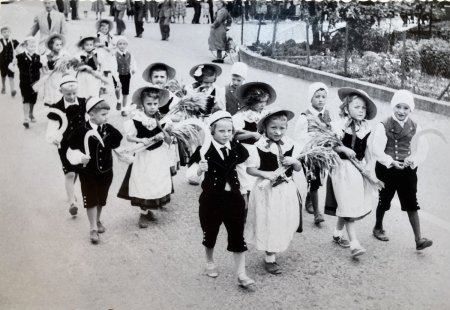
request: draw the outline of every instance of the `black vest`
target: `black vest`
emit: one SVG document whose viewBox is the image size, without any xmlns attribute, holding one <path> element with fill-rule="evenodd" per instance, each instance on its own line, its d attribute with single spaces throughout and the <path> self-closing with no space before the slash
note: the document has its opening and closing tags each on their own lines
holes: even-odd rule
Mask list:
<svg viewBox="0 0 450 310">
<path fill-rule="evenodd" d="M 249 157 L 248 151 L 241 144 L 237 143 L 231 142 L 231 150 L 229 150 L 227 160 L 223 160 L 212 143 L 204 158 L 208 161 L 208 171 L 205 172 L 205 176 L 201 186 L 204 191 L 211 192 L 219 192 L 224 190 L 227 182 L 230 186 L 232 192 L 240 192 L 240 184 L 235 166 L 242 163 Z M 200 148 L 198 148 L 191 157 L 189 165 L 200 161 Z"/>
<path fill-rule="evenodd" d="M 252 132 L 258 132 L 257 128 L 257 124 L 256 122 L 252 122 L 244 121 L 244 125 L 245 123 L 243 130 L 249 131 Z M 240 140 L 238 141 L 245 144 L 250 144 L 252 145 L 258 141 L 256 138 L 249 138 Z"/>
<path fill-rule="evenodd" d="M 133 120 L 135 126 L 137 131 L 137 133 L 136 137 L 139 138 L 149 138 L 153 137 L 162 132 L 162 130 L 158 127 L 153 128 L 155 129 L 150 130 L 142 124 L 142 122 L 135 120 Z M 163 145 L 163 141 L 162 140 L 148 147 L 147 150 L 153 150 Z M 163 126 L 166 124 L 162 125 Z"/>
<path fill-rule="evenodd" d="M 352 148 L 355 153 L 356 153 L 356 157 L 358 160 L 362 160 L 364 158 L 367 145 L 367 141 L 370 134 L 370 132 L 363 138 L 361 139 L 357 137 L 356 137 L 354 146 L 353 148 L 351 147 L 352 141 L 352 134 L 345 132 L 343 137 L 342 140 L 343 145 L 349 148 Z"/>
<path fill-rule="evenodd" d="M 66 130 L 63 134 L 63 139 L 60 143 L 66 143 L 68 138 L 72 133 L 76 129 L 86 124 L 85 113 L 86 115 L 86 102 L 85 98 L 81 98 L 77 97 L 78 105 L 70 105 L 66 110 L 63 98 L 55 104 L 50 106 L 51 107 L 59 110 L 66 114 L 68 121 L 68 126 Z M 61 121 L 60 117 L 56 114 L 51 112 L 46 116 L 51 120 L 58 121 L 61 127 Z"/>
<path fill-rule="evenodd" d="M 276 155 L 271 152 L 267 152 L 263 151 L 258 148 L 258 152 L 260 159 L 260 165 L 259 170 L 264 171 L 274 171 L 278 169 L 279 167 L 277 155 Z M 282 155 L 284 156 L 292 156 L 294 146 L 292 146 L 293 147 Z M 293 168 L 291 167 L 286 171 L 285 175 L 288 177 L 292 176 Z"/>
</svg>

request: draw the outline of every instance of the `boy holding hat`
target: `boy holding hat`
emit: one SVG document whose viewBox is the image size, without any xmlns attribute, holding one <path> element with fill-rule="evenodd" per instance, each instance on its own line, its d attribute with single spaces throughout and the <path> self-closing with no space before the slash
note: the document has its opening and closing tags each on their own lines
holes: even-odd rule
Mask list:
<svg viewBox="0 0 450 310">
<path fill-rule="evenodd" d="M 235 115 L 241 108 L 241 104 L 236 96 L 236 92 L 237 88 L 243 84 L 246 80 L 248 71 L 248 67 L 245 63 L 241 62 L 237 62 L 232 65 L 231 71 L 231 82 L 225 88 L 225 95 L 226 109 L 231 115 Z"/>
<path fill-rule="evenodd" d="M 417 167 L 425 160 L 428 149 L 428 144 L 424 137 L 419 138 L 416 149 L 412 149 L 411 144 L 413 138 L 421 131 L 421 127 L 408 116 L 415 109 L 414 98 L 412 93 L 406 90 L 397 90 L 391 101 L 392 114 L 390 117 L 378 124 L 375 130 L 374 145 L 374 151 L 377 161 L 375 170 L 378 178 L 385 183 L 385 187 L 379 192 L 379 200 L 376 213 L 376 223 L 372 233 L 378 240 L 385 241 L 389 240 L 383 228 L 383 220 L 385 212 L 389 210 L 393 196 L 397 192 L 400 202 L 402 211 L 406 211 L 415 236 L 416 250 L 422 250 L 433 245 L 433 241 L 422 237 L 418 212 L 420 208 L 417 199 Z"/>
<path fill-rule="evenodd" d="M 217 111 L 210 116 L 209 123 L 212 137 L 212 141 L 203 154 L 203 147 L 196 149 L 190 160 L 190 165 L 186 175 L 189 180 L 200 183 L 203 190 L 199 199 L 199 210 L 200 222 L 203 232 L 203 244 L 205 248 L 206 261 L 206 275 L 215 278 L 218 274 L 214 261 L 214 248 L 221 224 L 225 224 L 228 234 L 228 251 L 233 252 L 238 283 L 242 287 L 249 289 L 254 289 L 255 282 L 247 276 L 245 269 L 245 253 L 247 246 L 244 240 L 244 229 L 246 212 L 244 199 L 240 192 L 240 186 L 236 166 L 245 162 L 249 155 L 247 150 L 241 145 L 232 141 L 234 129 L 231 114 L 225 111 Z"/>
<path fill-rule="evenodd" d="M 89 97 L 86 103 L 86 112 L 88 115 L 88 121 L 82 126 L 75 130 L 69 139 L 69 147 L 67 153 L 67 158 L 72 165 L 76 165 L 79 173 L 84 206 L 86 208 L 90 226 L 90 238 L 93 245 L 99 242 L 99 233 L 104 233 L 105 229 L 100 218 L 102 209 L 106 204 L 108 193 L 113 177 L 112 165 L 113 167 L 112 150 L 120 146 L 122 135 L 118 130 L 111 125 L 107 123 L 108 114 L 110 109 L 109 105 L 102 98 L 96 97 Z"/>
<path fill-rule="evenodd" d="M 47 116 L 49 119 L 46 136 L 48 142 L 57 146 L 60 159 L 65 177 L 65 186 L 67 197 L 69 204 L 69 213 L 74 216 L 77 214 L 78 209 L 75 203 L 76 199 L 74 193 L 74 186 L 77 176 L 77 170 L 68 160 L 66 155 L 69 145 L 69 137 L 77 128 L 85 126 L 86 122 L 85 116 L 86 112 L 86 102 L 85 98 L 77 97 L 78 85 L 77 79 L 70 75 L 66 75 L 61 79 L 60 86 L 60 91 L 63 96 L 58 102 L 50 106 L 53 112 L 49 112 Z M 66 123 L 65 128 L 63 128 L 63 123 Z"/>
<path fill-rule="evenodd" d="M 0 69 L 1 79 L 2 83 L 1 94 L 6 94 L 5 86 L 7 76 L 10 84 L 11 91 L 11 95 L 13 98 L 16 94 L 14 79 L 14 72 L 9 69 L 9 65 L 13 62 L 15 50 L 20 43 L 16 40 L 10 38 L 11 30 L 9 26 L 2 26 L 0 29 L 1 38 L 0 43 Z"/>
</svg>

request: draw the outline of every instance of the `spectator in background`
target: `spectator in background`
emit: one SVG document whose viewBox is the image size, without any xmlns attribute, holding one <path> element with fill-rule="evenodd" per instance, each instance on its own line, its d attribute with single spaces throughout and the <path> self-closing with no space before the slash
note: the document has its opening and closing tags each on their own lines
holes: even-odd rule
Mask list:
<svg viewBox="0 0 450 310">
<path fill-rule="evenodd" d="M 80 19 L 78 14 L 78 10 L 79 0 L 70 0 L 70 4 L 71 10 L 72 20 L 78 20 Z"/>
<path fill-rule="evenodd" d="M 201 2 L 198 0 L 193 0 L 194 15 L 193 17 L 192 24 L 198 24 L 200 23 L 201 9 Z"/>
<path fill-rule="evenodd" d="M 144 26 L 143 28 L 144 23 L 145 5 L 144 0 L 134 0 L 133 3 L 134 19 L 136 31 L 136 36 L 134 37 L 142 38 L 142 34 L 144 31 Z"/>
</svg>

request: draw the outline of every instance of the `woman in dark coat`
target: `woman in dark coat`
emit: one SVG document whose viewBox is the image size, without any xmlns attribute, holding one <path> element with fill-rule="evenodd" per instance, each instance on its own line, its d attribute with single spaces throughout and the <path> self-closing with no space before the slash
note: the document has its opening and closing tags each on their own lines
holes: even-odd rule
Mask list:
<svg viewBox="0 0 450 310">
<path fill-rule="evenodd" d="M 225 0 L 219 0 L 216 4 L 217 10 L 216 14 L 215 19 L 211 27 L 210 35 L 208 41 L 210 51 L 217 51 L 217 59 L 213 60 L 213 62 L 218 63 L 223 63 L 222 51 L 226 50 L 226 32 L 227 22 L 230 17 L 228 12 L 225 7 Z"/>
</svg>

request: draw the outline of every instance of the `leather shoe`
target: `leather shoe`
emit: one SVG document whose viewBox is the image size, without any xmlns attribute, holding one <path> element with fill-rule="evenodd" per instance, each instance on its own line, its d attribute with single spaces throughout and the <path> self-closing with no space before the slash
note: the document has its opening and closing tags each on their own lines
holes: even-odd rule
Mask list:
<svg viewBox="0 0 450 310">
<path fill-rule="evenodd" d="M 279 266 L 276 262 L 271 263 L 265 262 L 265 267 L 266 271 L 272 274 L 277 275 L 282 273 L 282 272 Z"/>
<path fill-rule="evenodd" d="M 77 214 L 78 209 L 76 205 L 75 204 L 71 204 L 69 209 L 69 213 L 73 216 L 76 216 Z"/>
<path fill-rule="evenodd" d="M 149 225 L 148 220 L 146 215 L 142 214 L 141 213 L 139 219 L 138 224 L 140 228 L 148 228 Z"/>
<path fill-rule="evenodd" d="M 99 238 L 98 231 L 96 230 L 91 230 L 90 235 L 90 237 L 91 243 L 96 244 L 99 242 Z"/>
<path fill-rule="evenodd" d="M 416 250 L 422 250 L 426 248 L 431 246 L 433 243 L 433 241 L 426 238 L 423 238 L 416 242 Z"/>
<path fill-rule="evenodd" d="M 98 233 L 100 234 L 105 232 L 106 230 L 104 226 L 102 225 L 101 221 L 98 221 L 97 223 Z"/>
<path fill-rule="evenodd" d="M 314 222 L 316 225 L 320 224 L 320 223 L 325 221 L 322 214 L 318 213 L 320 214 L 315 215 L 314 218 Z"/>
<path fill-rule="evenodd" d="M 247 276 L 246 278 L 242 279 L 238 277 L 238 284 L 240 287 L 252 292 L 256 290 L 256 286 L 255 281 Z"/>
<path fill-rule="evenodd" d="M 375 229 L 374 227 L 373 232 L 373 236 L 379 240 L 384 241 L 389 241 L 389 239 L 386 235 L 384 230 L 382 229 Z"/>
</svg>

